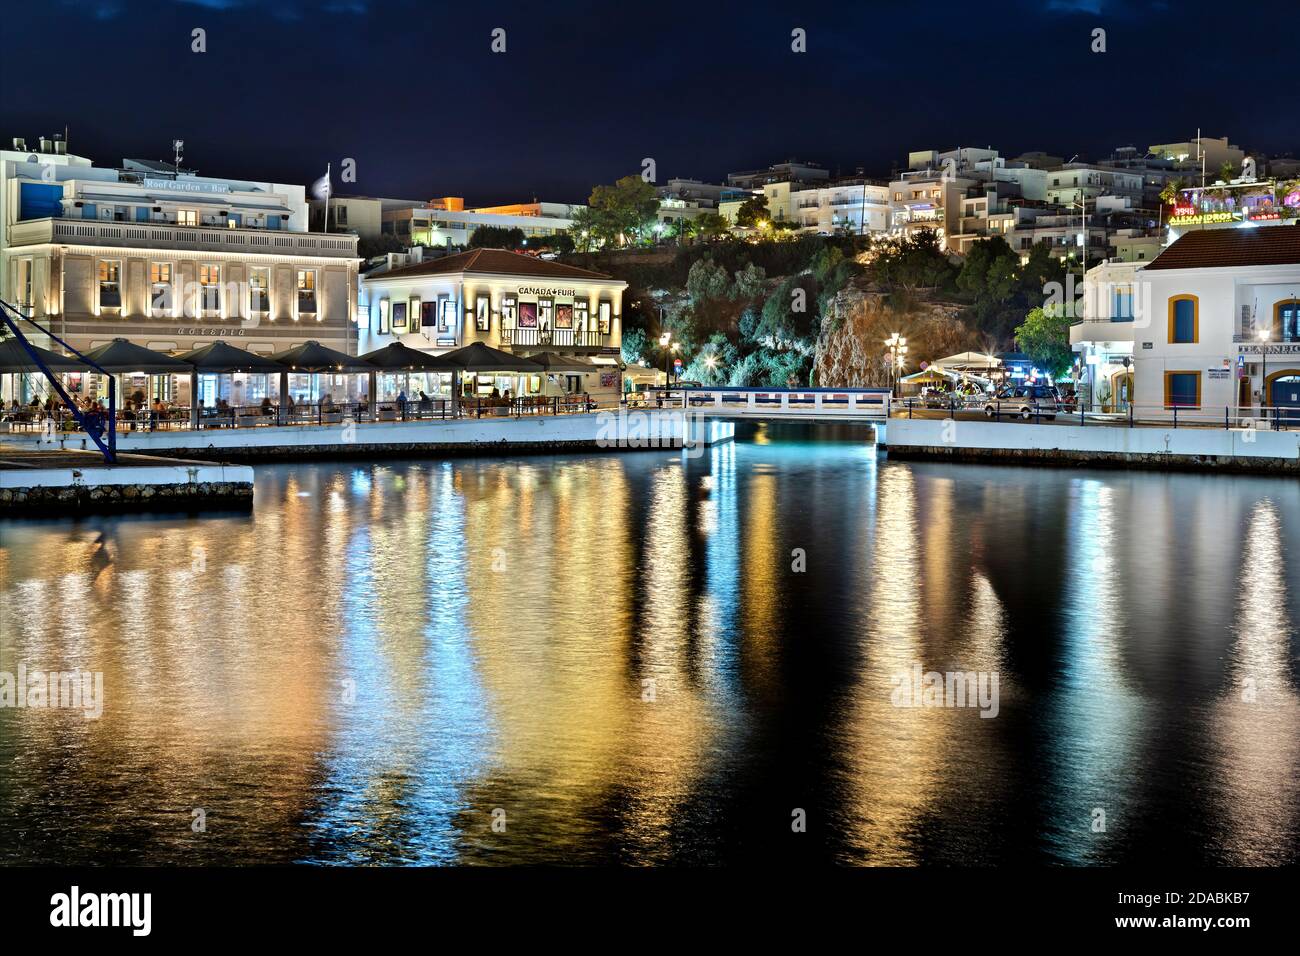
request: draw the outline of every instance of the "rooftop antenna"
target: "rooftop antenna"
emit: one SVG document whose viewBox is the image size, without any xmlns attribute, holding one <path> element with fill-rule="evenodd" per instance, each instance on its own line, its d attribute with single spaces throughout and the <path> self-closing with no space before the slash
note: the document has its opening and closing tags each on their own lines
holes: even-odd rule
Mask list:
<svg viewBox="0 0 1300 956">
<path fill-rule="evenodd" d="M 172 142 L 172 147 L 174 151 L 174 160 L 175 172 L 179 175 L 179 169 L 182 159 L 184 144 L 183 140 L 175 138 Z"/>
</svg>

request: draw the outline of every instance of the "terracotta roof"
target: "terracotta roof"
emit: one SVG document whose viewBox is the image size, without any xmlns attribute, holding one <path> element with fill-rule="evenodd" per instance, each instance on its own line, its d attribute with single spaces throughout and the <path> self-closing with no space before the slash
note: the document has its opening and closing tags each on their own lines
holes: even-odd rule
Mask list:
<svg viewBox="0 0 1300 956">
<path fill-rule="evenodd" d="M 1288 225 L 1251 228 L 1205 228 L 1185 234 L 1157 256 L 1143 271 L 1157 270 L 1300 264 L 1300 226 Z"/>
<path fill-rule="evenodd" d="M 612 279 L 609 275 L 505 250 L 484 248 L 401 267 L 384 272 L 371 274 L 374 278 L 401 277 L 458 273 L 498 274 L 557 279 Z"/>
</svg>

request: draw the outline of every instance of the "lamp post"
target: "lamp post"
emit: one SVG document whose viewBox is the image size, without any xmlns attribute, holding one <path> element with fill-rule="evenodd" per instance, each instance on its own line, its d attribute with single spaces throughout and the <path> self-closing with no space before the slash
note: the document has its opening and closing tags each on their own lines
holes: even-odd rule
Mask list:
<svg viewBox="0 0 1300 956">
<path fill-rule="evenodd" d="M 1261 377 L 1261 416 L 1266 419 L 1269 394 L 1267 370 L 1267 357 L 1269 348 L 1270 328 L 1262 328 L 1258 333 L 1261 343 L 1262 372 Z"/>
<path fill-rule="evenodd" d="M 667 331 L 662 333 L 659 339 L 660 348 L 665 352 L 665 385 L 671 384 L 670 368 L 672 333 Z"/>
<path fill-rule="evenodd" d="M 906 343 L 906 338 L 895 332 L 885 342 L 890 358 L 890 368 L 891 398 L 896 390 L 898 373 L 905 365 L 905 357 L 908 350 Z"/>
</svg>

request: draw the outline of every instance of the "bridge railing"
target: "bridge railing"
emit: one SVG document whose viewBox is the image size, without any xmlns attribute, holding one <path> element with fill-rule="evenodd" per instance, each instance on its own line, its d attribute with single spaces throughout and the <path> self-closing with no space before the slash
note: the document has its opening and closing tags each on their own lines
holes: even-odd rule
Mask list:
<svg viewBox="0 0 1300 956">
<path fill-rule="evenodd" d="M 796 388 L 705 386 L 655 386 L 648 389 L 657 405 L 672 407 L 682 407 L 736 416 L 774 414 L 813 418 L 886 419 L 890 411 L 890 391 L 886 388 Z"/>
</svg>

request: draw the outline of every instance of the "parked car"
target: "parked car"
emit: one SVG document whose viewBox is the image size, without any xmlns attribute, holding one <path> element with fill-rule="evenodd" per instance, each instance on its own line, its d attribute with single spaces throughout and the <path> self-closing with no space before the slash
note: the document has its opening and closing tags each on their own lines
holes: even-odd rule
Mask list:
<svg viewBox="0 0 1300 956">
<path fill-rule="evenodd" d="M 1064 405 L 1059 392 L 1054 386 L 1044 385 L 1018 385 L 1006 390 L 986 403 L 984 409 L 986 417 L 993 419 L 1003 414 L 1017 416 L 1027 421 L 1037 417 L 1055 418 L 1058 412 L 1063 410 Z"/>
</svg>

